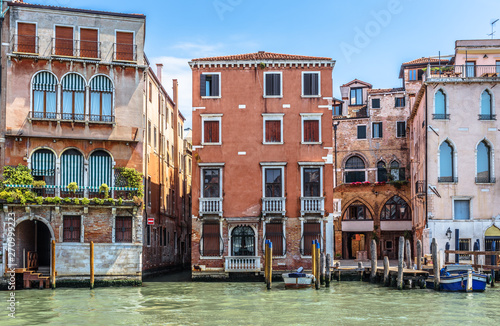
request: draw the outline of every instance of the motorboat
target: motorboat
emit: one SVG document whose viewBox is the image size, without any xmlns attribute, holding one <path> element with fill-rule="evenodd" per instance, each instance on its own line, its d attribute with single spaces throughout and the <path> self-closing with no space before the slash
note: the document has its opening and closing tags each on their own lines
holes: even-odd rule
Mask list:
<svg viewBox="0 0 500 326">
<path fill-rule="evenodd" d="M 478 291 L 480 292 L 485 291 L 488 278 L 487 274 L 482 274 L 474 271 L 471 265 L 462 265 L 457 264 L 453 265 L 448 265 L 440 270 L 440 290 L 445 291 L 457 292 L 458 291 L 466 292 L 473 291 Z M 426 281 L 426 287 L 430 289 L 434 289 L 434 276 L 429 276 Z"/>
</svg>

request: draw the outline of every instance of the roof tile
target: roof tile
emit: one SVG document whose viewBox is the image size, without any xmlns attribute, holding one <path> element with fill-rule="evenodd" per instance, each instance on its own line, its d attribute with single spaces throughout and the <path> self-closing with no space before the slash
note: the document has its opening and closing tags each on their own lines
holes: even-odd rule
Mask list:
<svg viewBox="0 0 500 326">
<path fill-rule="evenodd" d="M 263 60 L 327 60 L 331 62 L 332 58 L 324 57 L 318 57 L 297 55 L 283 54 L 260 51 L 259 52 L 253 53 L 242 54 L 223 56 L 210 57 L 193 59 L 190 61 L 232 61 Z"/>
</svg>

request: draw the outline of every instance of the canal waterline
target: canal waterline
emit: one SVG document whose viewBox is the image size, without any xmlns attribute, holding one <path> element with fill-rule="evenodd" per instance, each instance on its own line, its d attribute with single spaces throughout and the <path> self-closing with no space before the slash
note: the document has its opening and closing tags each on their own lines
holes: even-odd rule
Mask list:
<svg viewBox="0 0 500 326">
<path fill-rule="evenodd" d="M 0 320 L 0 325 L 224 325 L 328 325 L 332 324 L 351 325 L 426 325 L 430 324 L 447 325 L 455 324 L 498 325 L 500 298 L 500 288 L 489 288 L 483 293 L 445 293 L 428 290 L 412 290 L 402 291 L 362 282 L 333 282 L 331 288 L 296 290 L 285 290 L 283 283 L 276 282 L 270 291 L 266 290 L 264 283 L 145 282 L 142 287 L 82 289 L 62 288 L 55 290 L 22 290 L 16 292 L 17 307 L 15 319 L 8 318 L 6 309 Z M 9 292 L 1 292 L 5 300 Z"/>
</svg>

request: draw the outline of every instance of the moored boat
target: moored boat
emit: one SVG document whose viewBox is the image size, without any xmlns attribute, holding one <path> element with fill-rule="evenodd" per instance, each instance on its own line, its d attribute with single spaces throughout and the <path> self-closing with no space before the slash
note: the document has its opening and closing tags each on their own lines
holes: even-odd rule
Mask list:
<svg viewBox="0 0 500 326">
<path fill-rule="evenodd" d="M 445 291 L 450 291 L 454 292 L 461 291 L 478 291 L 480 292 L 485 290 L 487 282 L 488 275 L 474 272 L 471 265 L 449 265 L 440 270 L 440 290 Z M 434 288 L 434 276 L 429 276 L 426 282 L 427 288 L 432 289 Z"/>
<path fill-rule="evenodd" d="M 302 267 L 297 270 L 297 272 L 287 273 L 283 273 L 282 275 L 285 285 L 286 288 L 305 288 L 310 287 L 314 283 L 314 279 L 315 279 L 313 274 L 310 274 L 302 273 L 303 269 Z"/>
</svg>

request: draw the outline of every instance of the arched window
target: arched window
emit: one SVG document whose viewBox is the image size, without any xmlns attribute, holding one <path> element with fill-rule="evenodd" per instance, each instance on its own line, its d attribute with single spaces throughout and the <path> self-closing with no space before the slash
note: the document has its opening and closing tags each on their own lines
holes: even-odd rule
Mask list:
<svg viewBox="0 0 500 326">
<path fill-rule="evenodd" d="M 100 75 L 93 77 L 90 83 L 90 121 L 114 122 L 113 109 L 113 86 L 111 80 L 107 76 Z"/>
<path fill-rule="evenodd" d="M 405 200 L 398 196 L 394 196 L 386 202 L 382 210 L 381 215 L 381 220 L 410 220 L 411 216 L 409 207 Z"/>
<path fill-rule="evenodd" d="M 482 92 L 481 97 L 481 111 L 479 117 L 480 120 L 493 120 L 492 100 L 492 96 L 490 92 L 486 90 Z"/>
<path fill-rule="evenodd" d="M 94 151 L 90 156 L 89 161 L 89 181 L 90 191 L 93 193 L 99 193 L 99 187 L 103 184 L 105 184 L 112 188 L 112 160 L 110 155 L 106 152 L 102 150 Z"/>
<path fill-rule="evenodd" d="M 85 120 L 85 80 L 79 75 L 74 73 L 70 73 L 65 76 L 61 81 L 62 87 L 62 119 L 69 120 Z"/>
<path fill-rule="evenodd" d="M 82 195 L 83 193 L 84 182 L 83 178 L 84 160 L 83 155 L 78 151 L 74 149 L 70 149 L 65 151 L 61 156 L 61 183 L 60 181 L 61 189 L 61 195 L 64 196 Z M 79 188 L 77 193 L 73 194 L 66 187 L 72 182 L 76 182 Z"/>
<path fill-rule="evenodd" d="M 344 220 L 371 220 L 372 216 L 370 212 L 364 204 L 358 201 L 352 203 L 347 209 L 344 214 Z"/>
<path fill-rule="evenodd" d="M 232 250 L 232 256 L 255 256 L 255 234 L 252 228 L 248 226 L 240 226 L 233 229 L 231 236 Z"/>
<path fill-rule="evenodd" d="M 494 181 L 492 177 L 491 160 L 491 149 L 487 142 L 484 140 L 478 144 L 477 149 L 477 170 L 476 183 L 493 183 Z"/>
<path fill-rule="evenodd" d="M 33 112 L 32 118 L 45 119 L 56 119 L 56 96 L 57 78 L 53 74 L 49 72 L 44 71 L 36 74 L 32 80 Z"/>
<path fill-rule="evenodd" d="M 434 101 L 435 101 L 435 109 L 434 116 L 433 114 L 434 119 L 448 119 L 449 115 L 446 109 L 446 96 L 443 90 L 441 89 L 440 89 L 436 92 Z"/>
<path fill-rule="evenodd" d="M 440 172 L 438 182 L 457 182 L 454 174 L 454 150 L 452 146 L 448 141 L 444 141 L 439 148 L 440 152 Z"/>
<path fill-rule="evenodd" d="M 386 182 L 388 181 L 387 174 L 386 164 L 382 161 L 379 161 L 377 164 L 377 181 L 380 182 Z"/>
<path fill-rule="evenodd" d="M 55 164 L 56 160 L 53 152 L 47 149 L 40 149 L 32 153 L 31 159 L 31 173 L 35 180 L 40 180 L 44 181 L 46 185 L 52 186 L 55 185 Z M 43 189 L 34 189 L 34 192 L 39 196 L 53 196 L 55 193 L 53 188 L 47 187 Z"/>
<path fill-rule="evenodd" d="M 363 182 L 366 180 L 365 171 L 365 165 L 363 160 L 358 156 L 353 156 L 347 160 L 345 166 L 345 183 L 359 182 Z"/>
<path fill-rule="evenodd" d="M 401 181 L 405 180 L 405 169 L 399 166 L 401 165 L 396 161 L 392 161 L 390 165 L 391 173 L 391 180 L 396 181 Z"/>
</svg>

